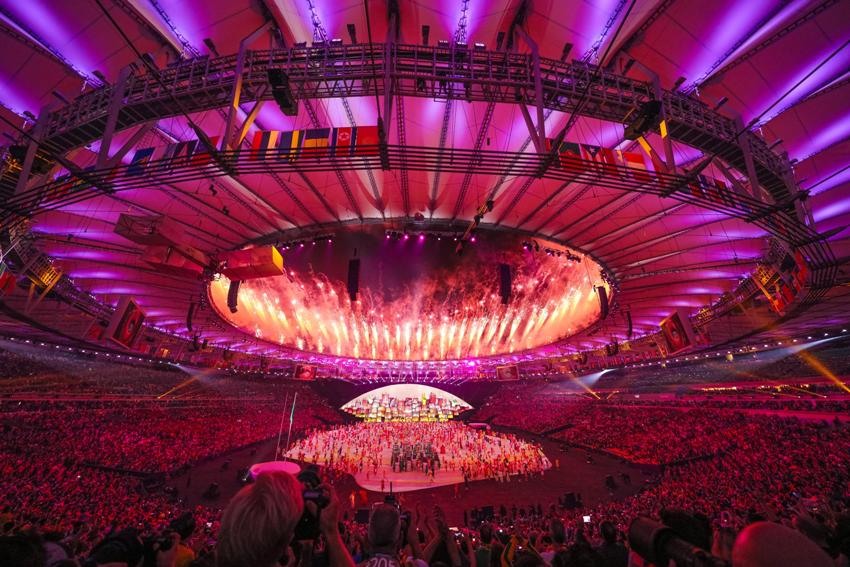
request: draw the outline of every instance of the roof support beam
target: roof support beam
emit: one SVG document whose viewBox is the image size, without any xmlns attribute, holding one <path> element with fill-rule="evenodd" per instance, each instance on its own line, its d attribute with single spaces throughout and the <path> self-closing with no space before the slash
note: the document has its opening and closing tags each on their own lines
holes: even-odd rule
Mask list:
<svg viewBox="0 0 850 567">
<path fill-rule="evenodd" d="M 264 104 L 264 100 L 261 99 L 256 101 L 247 115 L 243 123 L 239 133 L 234 143 L 234 147 L 239 147 L 245 140 L 251 128 L 255 122 L 258 114 Z"/>
<path fill-rule="evenodd" d="M 117 80 L 112 86 L 111 96 L 107 112 L 107 118 L 101 141 L 96 163 L 96 167 L 100 169 L 106 166 L 110 159 L 109 153 L 113 136 L 114 136 L 120 112 L 123 105 L 124 93 L 127 81 L 131 73 L 129 67 L 124 67 L 119 73 Z"/>
<path fill-rule="evenodd" d="M 243 39 L 240 43 L 237 59 L 234 84 L 231 91 L 230 102 L 224 131 L 221 142 L 221 150 L 226 151 L 232 148 L 236 148 L 239 146 L 235 142 L 238 137 L 233 134 L 240 109 L 240 102 L 242 89 L 244 69 L 249 46 L 263 34 L 270 30 L 273 25 L 272 21 L 268 20 L 259 28 Z"/>
<path fill-rule="evenodd" d="M 535 94 L 535 101 L 537 124 L 533 129 L 528 116 L 528 112 L 523 105 L 522 107 L 526 121 L 529 126 L 529 130 L 533 133 L 532 140 L 537 139 L 536 147 L 539 154 L 547 153 L 546 141 L 543 93 L 539 48 L 537 44 L 520 26 L 516 26 L 515 31 L 519 37 L 523 39 L 530 49 L 533 71 Z"/>
<path fill-rule="evenodd" d="M 116 167 L 127 154 L 148 134 L 156 127 L 156 121 L 151 121 L 140 126 L 121 147 L 118 151 L 109 158 L 103 167 L 109 169 Z"/>
<path fill-rule="evenodd" d="M 43 137 L 48 117 L 48 111 L 45 107 L 40 114 L 36 122 L 28 136 L 30 139 L 20 173 L 19 174 L 14 194 L 16 196 L 21 195 L 25 190 L 32 172 L 33 165 L 41 142 Z"/>
</svg>

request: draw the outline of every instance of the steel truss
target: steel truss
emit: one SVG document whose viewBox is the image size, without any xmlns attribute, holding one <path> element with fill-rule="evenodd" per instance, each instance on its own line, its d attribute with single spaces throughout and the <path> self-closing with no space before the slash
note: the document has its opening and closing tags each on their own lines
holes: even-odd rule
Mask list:
<svg viewBox="0 0 850 567">
<path fill-rule="evenodd" d="M 580 63 L 539 58 L 539 77 L 532 55 L 496 51 L 395 44 L 352 45 L 304 47 L 246 52 L 240 66 L 237 54 L 219 58 L 201 57 L 177 63 L 153 75 L 132 73 L 122 86 L 109 86 L 86 93 L 68 105 L 47 114 L 40 144 L 48 151 L 61 154 L 101 138 L 109 118 L 110 102 L 117 98 L 124 102 L 114 123 L 117 130 L 176 114 L 178 107 L 194 113 L 227 106 L 241 66 L 242 101 L 269 100 L 267 69 L 281 69 L 288 76 L 294 97 L 301 100 L 366 96 L 388 89 L 393 95 L 436 99 L 536 104 L 535 79 L 542 85 L 544 107 L 572 114 L 588 84 L 587 99 L 580 114 L 614 122 L 622 121 L 630 111 L 656 95 L 652 85 Z M 772 152 L 764 141 L 693 97 L 663 91 L 662 100 L 671 138 L 717 156 L 738 170 L 747 174 L 746 153 L 751 151 L 758 181 L 778 203 L 784 203 L 797 191 L 789 182 L 787 159 Z M 119 87 L 122 91 L 118 97 L 112 92 Z"/>
</svg>

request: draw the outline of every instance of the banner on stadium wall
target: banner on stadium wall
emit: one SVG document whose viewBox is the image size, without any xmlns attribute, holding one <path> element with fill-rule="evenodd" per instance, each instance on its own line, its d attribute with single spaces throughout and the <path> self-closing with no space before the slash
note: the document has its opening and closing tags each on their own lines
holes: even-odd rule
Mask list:
<svg viewBox="0 0 850 567">
<path fill-rule="evenodd" d="M 289 131 L 269 130 L 257 131 L 252 138 L 250 150 L 242 149 L 237 151 L 256 161 L 283 161 L 294 162 L 300 159 L 342 158 L 375 156 L 379 154 L 379 132 L 377 126 L 356 126 L 358 127 L 318 128 Z M 615 176 L 641 183 L 650 183 L 656 180 L 659 174 L 667 174 L 661 163 L 647 162 L 644 153 L 609 149 L 601 146 L 564 141 L 557 148 L 558 159 L 556 165 L 577 175 L 585 173 Z M 102 179 L 107 183 L 117 175 L 121 168 L 126 167 L 126 176 L 140 176 L 149 172 L 166 173 L 177 167 L 188 165 L 201 167 L 212 163 L 212 155 L 199 139 L 172 143 L 164 146 L 138 148 L 127 166 L 117 166 Z M 748 210 L 747 203 L 739 201 L 726 181 L 699 174 L 685 189 L 695 197 Z M 51 198 L 60 198 L 89 187 L 89 184 L 64 169 L 53 179 L 57 184 L 51 192 Z M 212 147 L 218 147 L 220 136 L 209 136 Z M 82 170 L 87 173 L 95 171 L 93 166 Z M 546 143 L 551 150 L 553 142 L 550 138 Z"/>
<path fill-rule="evenodd" d="M 686 314 L 682 310 L 678 310 L 660 322 L 660 327 L 666 352 L 670 355 L 674 355 L 687 349 L 693 346 L 696 341 L 693 328 Z"/>
<path fill-rule="evenodd" d="M 761 264 L 755 269 L 753 280 L 767 299 L 772 309 L 779 315 L 784 315 L 799 293 L 805 286 L 808 273 L 808 268 L 804 256 L 800 251 L 786 253 L 778 262 L 770 266 Z"/>
<path fill-rule="evenodd" d="M 0 262 L 0 297 L 10 296 L 15 291 L 17 280 L 15 276 L 5 263 L 6 262 Z"/>
<path fill-rule="evenodd" d="M 495 381 L 514 381 L 519 380 L 519 373 L 517 365 L 504 365 L 502 366 L 496 366 L 495 373 Z"/>
<path fill-rule="evenodd" d="M 300 364 L 295 367 L 294 375 L 293 376 L 295 380 L 308 381 L 315 380 L 317 372 L 317 367 L 313 365 Z"/>
<path fill-rule="evenodd" d="M 119 303 L 118 307 L 115 312 L 106 331 L 106 336 L 112 341 L 126 348 L 130 349 L 142 330 L 142 326 L 145 319 L 145 314 L 132 298 L 127 297 L 123 297 Z"/>
</svg>

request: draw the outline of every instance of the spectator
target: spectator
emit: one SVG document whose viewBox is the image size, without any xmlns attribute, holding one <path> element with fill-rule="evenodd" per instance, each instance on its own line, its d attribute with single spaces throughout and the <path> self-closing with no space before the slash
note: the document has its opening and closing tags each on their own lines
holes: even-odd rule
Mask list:
<svg viewBox="0 0 850 567">
<path fill-rule="evenodd" d="M 609 521 L 604 521 L 600 526 L 600 534 L 603 540 L 602 544 L 596 549 L 602 559 L 600 567 L 626 567 L 628 563 L 628 552 L 625 546 L 621 542 L 617 541 L 617 530 L 613 523 Z"/>
</svg>

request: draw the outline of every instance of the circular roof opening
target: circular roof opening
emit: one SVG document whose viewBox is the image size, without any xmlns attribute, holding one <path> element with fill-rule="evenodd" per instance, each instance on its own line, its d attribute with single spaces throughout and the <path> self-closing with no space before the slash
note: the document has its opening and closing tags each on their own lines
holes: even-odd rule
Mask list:
<svg viewBox="0 0 850 567">
<path fill-rule="evenodd" d="M 336 232 L 332 237 L 311 238 L 281 246 L 287 275 L 242 281 L 239 291 L 237 313 L 231 313 L 226 304 L 230 282 L 224 276 L 210 283 L 210 301 L 225 320 L 252 336 L 287 347 L 334 356 L 378 360 L 450 360 L 498 355 L 528 350 L 567 338 L 594 323 L 600 315 L 600 303 L 593 285 L 600 285 L 600 266 L 588 257 L 552 243 L 536 241 L 510 232 L 479 229 L 458 254 L 458 233 L 408 229 L 406 233 L 376 225 Z M 350 259 L 359 259 L 358 294 L 352 303 L 348 287 Z M 503 304 L 500 264 L 510 266 L 510 299 Z"/>
</svg>

